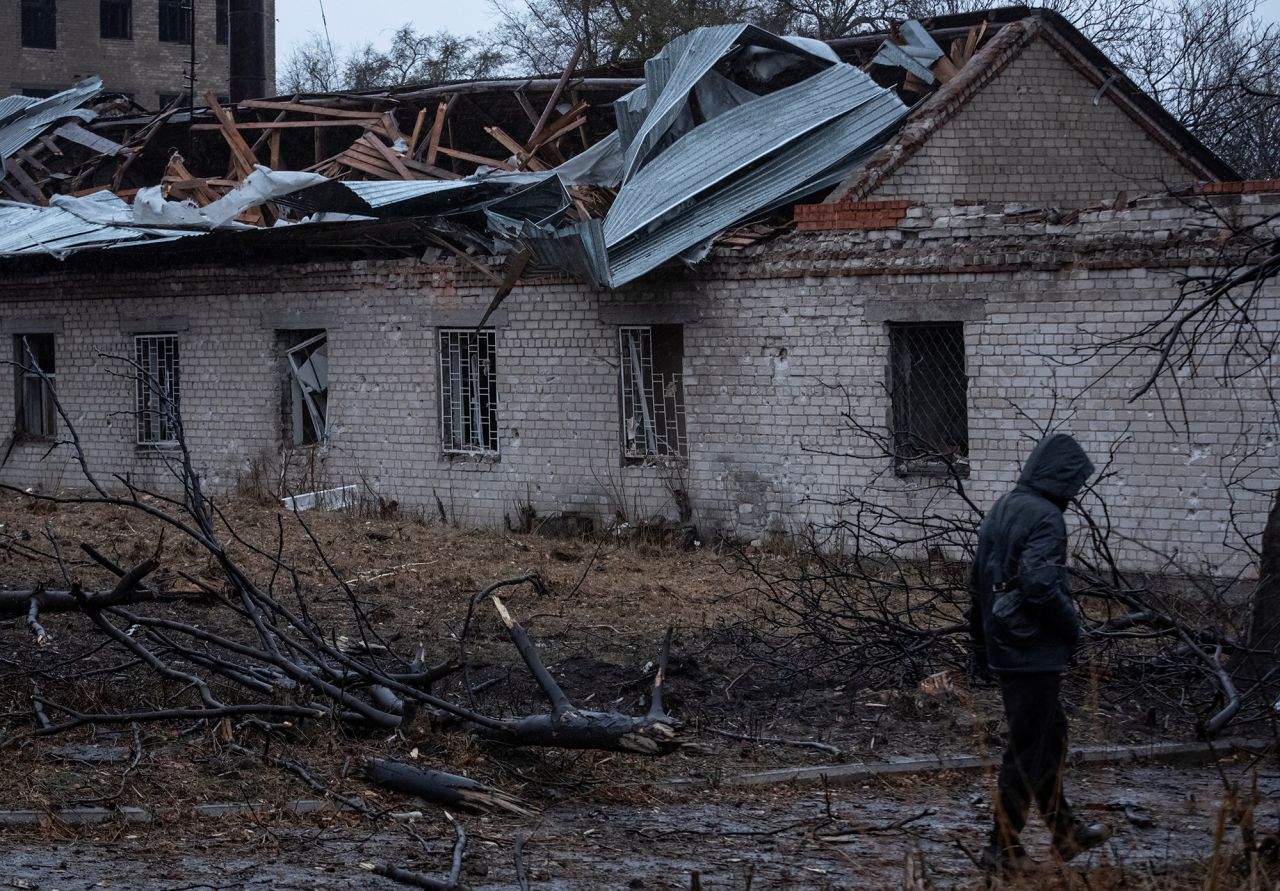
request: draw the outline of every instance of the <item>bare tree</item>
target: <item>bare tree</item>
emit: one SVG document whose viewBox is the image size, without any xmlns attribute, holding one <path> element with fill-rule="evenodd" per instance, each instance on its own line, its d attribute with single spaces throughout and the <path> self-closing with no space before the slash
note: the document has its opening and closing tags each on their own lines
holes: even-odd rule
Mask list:
<svg viewBox="0 0 1280 891">
<path fill-rule="evenodd" d="M 285 94 L 385 88 L 420 83 L 436 83 L 454 80 L 480 79 L 491 76 L 504 64 L 505 58 L 497 46 L 487 45 L 477 38 L 460 37 L 447 32 L 421 33 L 411 24 L 405 24 L 396 31 L 385 51 L 369 44 L 336 54 L 327 41 L 314 34 L 290 52 L 282 71 L 278 90 Z"/>
</svg>

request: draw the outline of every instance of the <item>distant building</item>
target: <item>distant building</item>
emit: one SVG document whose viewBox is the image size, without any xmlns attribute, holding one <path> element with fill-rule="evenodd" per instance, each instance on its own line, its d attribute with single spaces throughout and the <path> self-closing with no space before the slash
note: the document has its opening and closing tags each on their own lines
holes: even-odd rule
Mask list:
<svg viewBox="0 0 1280 891">
<path fill-rule="evenodd" d="M 86 76 L 100 75 L 108 91 L 124 93 L 147 108 L 157 108 L 186 90 L 186 75 L 191 53 L 191 25 L 194 7 L 198 94 L 211 89 L 220 96 L 231 97 L 233 76 L 232 45 L 242 66 L 252 71 L 242 98 L 274 91 L 274 0 L 20 0 L 8 0 L 0 5 L 0 93 L 43 97 L 55 94 Z M 232 29 L 232 18 L 242 22 L 242 30 Z"/>
</svg>

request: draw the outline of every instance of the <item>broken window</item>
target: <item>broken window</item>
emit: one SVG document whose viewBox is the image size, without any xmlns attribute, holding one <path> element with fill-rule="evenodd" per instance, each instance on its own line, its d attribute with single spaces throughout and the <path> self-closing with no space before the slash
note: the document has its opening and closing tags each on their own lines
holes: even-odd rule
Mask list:
<svg viewBox="0 0 1280 891">
<path fill-rule="evenodd" d="M 890 389 L 892 408 L 892 440 L 896 468 L 901 472 L 929 471 L 966 463 L 968 455 L 967 384 L 963 322 L 942 323 L 893 323 L 889 324 L 890 346 Z"/>
<path fill-rule="evenodd" d="M 15 345 L 17 397 L 16 429 L 18 434 L 33 437 L 53 437 L 56 429 L 56 410 L 54 400 L 55 362 L 55 338 L 53 334 L 28 334 L 15 336 Z"/>
<path fill-rule="evenodd" d="M 56 49 L 56 7 L 55 0 L 21 0 L 21 43 L 23 47 L 47 49 Z"/>
<path fill-rule="evenodd" d="M 441 406 L 440 425 L 443 451 L 448 454 L 498 454 L 496 364 L 496 338 L 493 329 L 440 329 Z"/>
<path fill-rule="evenodd" d="M 132 39 L 132 0 L 100 0 L 100 38 L 105 39 Z"/>
<path fill-rule="evenodd" d="M 686 457 L 686 435 L 683 384 L 683 331 L 680 325 L 620 327 L 620 397 L 623 458 L 626 463 L 643 463 Z"/>
<path fill-rule="evenodd" d="M 137 441 L 139 445 L 171 446 L 177 444 L 180 394 L 178 336 L 173 334 L 150 334 L 135 337 Z"/>
<path fill-rule="evenodd" d="M 159 0 L 158 14 L 159 40 L 165 42 L 190 43 L 192 30 L 192 0 Z"/>
<path fill-rule="evenodd" d="M 294 342 L 285 346 L 284 355 L 287 368 L 287 441 L 297 446 L 327 443 L 327 414 L 328 358 L 327 331 L 319 331 L 287 332 L 285 336 Z"/>
</svg>

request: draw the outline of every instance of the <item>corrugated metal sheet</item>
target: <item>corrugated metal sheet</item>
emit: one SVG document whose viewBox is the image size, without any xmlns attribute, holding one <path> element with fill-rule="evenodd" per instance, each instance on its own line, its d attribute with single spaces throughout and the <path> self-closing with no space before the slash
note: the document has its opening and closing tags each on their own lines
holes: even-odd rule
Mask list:
<svg viewBox="0 0 1280 891">
<path fill-rule="evenodd" d="M 0 201 L 0 255 L 48 254 L 61 258 L 74 251 L 90 247 L 106 247 L 143 240 L 166 240 L 194 233 L 173 230 L 132 228 L 115 222 L 126 219 L 131 212 L 131 207 L 110 192 L 100 192 L 77 200 L 79 213 L 68 210 L 69 202 L 47 207 Z"/>
<path fill-rule="evenodd" d="M 860 70 L 848 65 L 837 65 L 784 89 L 739 105 L 686 134 L 626 183 L 608 213 L 604 230 L 607 243 L 611 246 L 678 209 L 683 204 L 727 180 L 739 175 L 741 171 L 817 128 L 886 92 Z"/>
<path fill-rule="evenodd" d="M 0 101 L 0 159 L 6 159 L 25 146 L 50 126 L 65 119 L 74 117 L 87 122 L 97 117 L 94 112 L 79 107 L 102 91 L 102 81 L 96 76 L 81 81 L 70 89 L 44 99 L 34 99 L 29 97 L 13 96 Z"/>
<path fill-rule="evenodd" d="M 870 143 L 878 146 L 896 130 L 907 110 L 894 94 L 887 92 L 799 140 L 785 150 L 732 181 L 713 196 L 693 203 L 675 219 L 623 245 L 609 245 L 609 285 L 616 288 L 641 276 L 676 255 L 744 219 L 774 205 L 808 194 L 814 188 L 813 181 L 833 171 L 845 172 Z"/>
</svg>

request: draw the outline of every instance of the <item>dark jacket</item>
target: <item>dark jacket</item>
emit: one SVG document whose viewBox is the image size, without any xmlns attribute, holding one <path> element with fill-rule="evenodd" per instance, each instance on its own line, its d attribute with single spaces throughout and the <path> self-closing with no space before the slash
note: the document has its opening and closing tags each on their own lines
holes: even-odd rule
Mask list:
<svg viewBox="0 0 1280 891">
<path fill-rule="evenodd" d="M 1085 453 L 1071 436 L 1059 433 L 1043 438 L 1029 455 L 1015 489 L 998 500 L 981 523 L 972 579 L 972 603 L 969 616 L 977 666 L 1005 672 L 1064 671 L 1080 635 L 1079 617 L 1065 580 L 1067 539 L 1063 511 L 1095 469 Z"/>
</svg>

